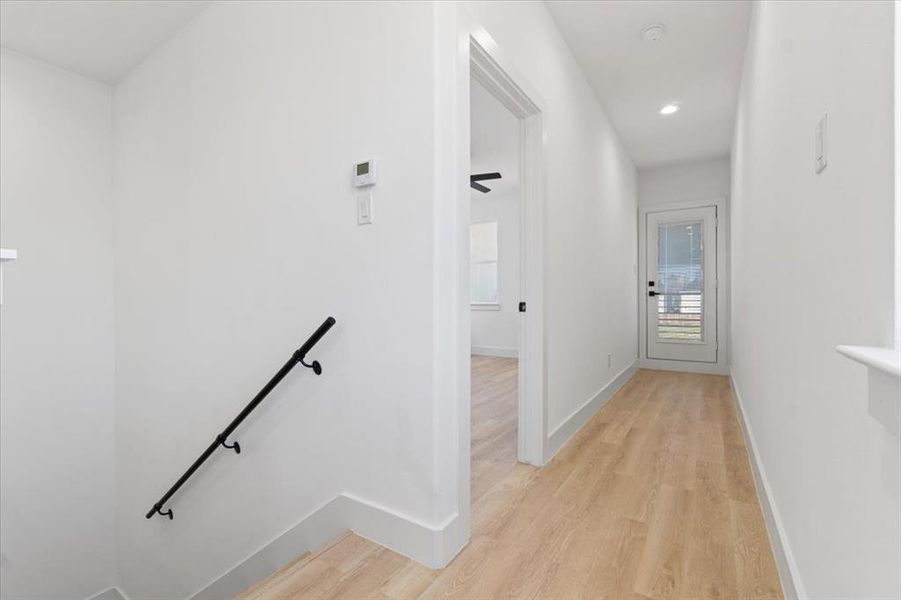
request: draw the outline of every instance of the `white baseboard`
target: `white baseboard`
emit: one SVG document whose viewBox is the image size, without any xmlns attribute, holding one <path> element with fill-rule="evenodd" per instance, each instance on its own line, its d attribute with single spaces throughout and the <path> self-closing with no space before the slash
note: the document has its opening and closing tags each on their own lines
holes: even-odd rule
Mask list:
<svg viewBox="0 0 901 600">
<path fill-rule="evenodd" d="M 127 598 L 119 588 L 115 586 L 109 588 L 90 597 L 89 600 L 127 600 Z"/>
<path fill-rule="evenodd" d="M 639 361 L 639 367 L 647 369 L 692 373 L 722 375 L 729 375 L 729 366 L 717 363 L 709 363 L 685 361 L 642 358 Z"/>
<path fill-rule="evenodd" d="M 518 349 L 516 348 L 485 346 L 471 346 L 471 354 L 475 355 L 496 357 L 513 358 L 518 358 Z"/>
<path fill-rule="evenodd" d="M 338 496 L 320 507 L 302 519 L 295 525 L 261 548 L 256 552 L 233 567 L 192 596 L 192 600 L 219 600 L 232 597 L 273 573 L 306 552 L 314 551 L 347 530 L 339 513 Z"/>
<path fill-rule="evenodd" d="M 432 525 L 347 493 L 337 496 L 308 515 L 291 528 L 239 563 L 192 596 L 191 600 L 216 600 L 232 597 L 273 573 L 306 552 L 314 551 L 348 530 L 432 568 L 444 567 L 466 543 L 466 531 L 461 538 L 456 513 L 438 525 Z M 111 597 L 96 600 L 119 600 Z"/>
<path fill-rule="evenodd" d="M 548 435 L 544 460 L 546 464 L 578 430 L 582 428 L 601 407 L 630 379 L 637 369 L 637 360 L 624 369 L 579 408 L 576 410 Z"/>
<path fill-rule="evenodd" d="M 730 380 L 739 410 L 740 423 L 748 450 L 758 498 L 761 506 L 781 584 L 784 597 L 789 600 L 808 597 L 804 588 L 795 559 L 791 550 L 777 506 L 774 501 L 771 488 L 748 420 L 744 404 L 735 379 L 732 373 Z"/>
<path fill-rule="evenodd" d="M 350 494 L 343 494 L 336 499 L 340 506 L 339 510 L 348 530 L 431 568 L 441 568 L 447 565 L 467 542 L 466 535 L 459 541 L 456 529 L 459 519 L 457 512 L 438 524 L 430 524 L 418 519 L 405 515 L 387 507 L 373 503 Z"/>
</svg>

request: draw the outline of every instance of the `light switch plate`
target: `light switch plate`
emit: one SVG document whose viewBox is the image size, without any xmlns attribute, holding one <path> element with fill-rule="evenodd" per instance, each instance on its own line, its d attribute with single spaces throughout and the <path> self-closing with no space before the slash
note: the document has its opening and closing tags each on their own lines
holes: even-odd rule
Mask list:
<svg viewBox="0 0 901 600">
<path fill-rule="evenodd" d="M 827 159 L 827 116 L 825 113 L 817 123 L 815 131 L 815 172 L 818 174 L 824 170 L 828 164 Z"/>
<path fill-rule="evenodd" d="M 372 194 L 368 192 L 366 193 L 361 193 L 357 195 L 357 221 L 358 225 L 372 224 Z"/>
</svg>

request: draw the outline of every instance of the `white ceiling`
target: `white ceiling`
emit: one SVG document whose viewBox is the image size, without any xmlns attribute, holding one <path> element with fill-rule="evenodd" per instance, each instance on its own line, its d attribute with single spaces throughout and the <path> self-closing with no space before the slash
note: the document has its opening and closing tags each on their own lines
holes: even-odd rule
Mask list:
<svg viewBox="0 0 901 600">
<path fill-rule="evenodd" d="M 500 172 L 503 179 L 481 182 L 492 190 L 486 195 L 476 190 L 471 191 L 472 198 L 496 198 L 513 194 L 519 187 L 519 120 L 490 93 L 473 79 L 471 83 L 471 173 Z"/>
<path fill-rule="evenodd" d="M 185 25 L 191 18 L 210 4 L 209 0 L 94 0 L 90 1 L 62 0 L 1 0 L 0 5 L 0 45 L 103 82 L 114 83 L 136 66 L 157 47 Z"/>
<path fill-rule="evenodd" d="M 686 161 L 725 156 L 729 153 L 742 62 L 752 3 L 746 0 L 716 1 L 688 0 L 632 0 L 622 1 L 548 0 L 549 9 L 637 166 L 645 168 Z M 657 23 L 665 25 L 667 33 L 657 42 L 644 42 L 639 35 L 644 27 Z M 677 101 L 682 109 L 672 116 L 659 115 L 660 106 Z"/>
<path fill-rule="evenodd" d="M 729 151 L 739 77 L 750 12 L 750 1 L 654 0 L 549 0 L 547 4 L 638 168 L 726 155 Z M 141 62 L 151 52 L 211 3 L 207 0 L 1 0 L 0 5 L 0 45 L 101 81 L 113 84 Z M 642 28 L 653 23 L 663 23 L 668 30 L 659 42 L 643 42 L 639 35 Z M 678 100 L 682 110 L 668 118 L 657 114 L 660 106 Z"/>
</svg>

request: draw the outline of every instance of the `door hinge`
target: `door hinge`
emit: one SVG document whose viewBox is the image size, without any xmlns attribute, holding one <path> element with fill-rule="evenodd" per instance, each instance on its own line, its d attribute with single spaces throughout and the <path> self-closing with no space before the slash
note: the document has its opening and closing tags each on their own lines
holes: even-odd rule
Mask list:
<svg viewBox="0 0 901 600">
<path fill-rule="evenodd" d="M 519 312 L 524 313 L 526 312 L 526 306 L 527 306 L 525 301 L 520 301 L 518 307 Z"/>
</svg>

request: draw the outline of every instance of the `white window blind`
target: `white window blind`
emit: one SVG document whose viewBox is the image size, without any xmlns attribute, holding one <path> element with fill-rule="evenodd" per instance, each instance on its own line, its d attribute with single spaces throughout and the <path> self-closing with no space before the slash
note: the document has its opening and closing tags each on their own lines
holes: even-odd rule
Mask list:
<svg viewBox="0 0 901 600">
<path fill-rule="evenodd" d="M 471 223 L 471 304 L 498 304 L 498 225 L 497 221 Z"/>
<path fill-rule="evenodd" d="M 703 276 L 704 255 L 703 222 L 666 223 L 658 226 L 657 288 L 658 294 L 658 310 L 657 331 L 658 341 L 703 341 L 703 291 L 704 287 Z"/>
</svg>

